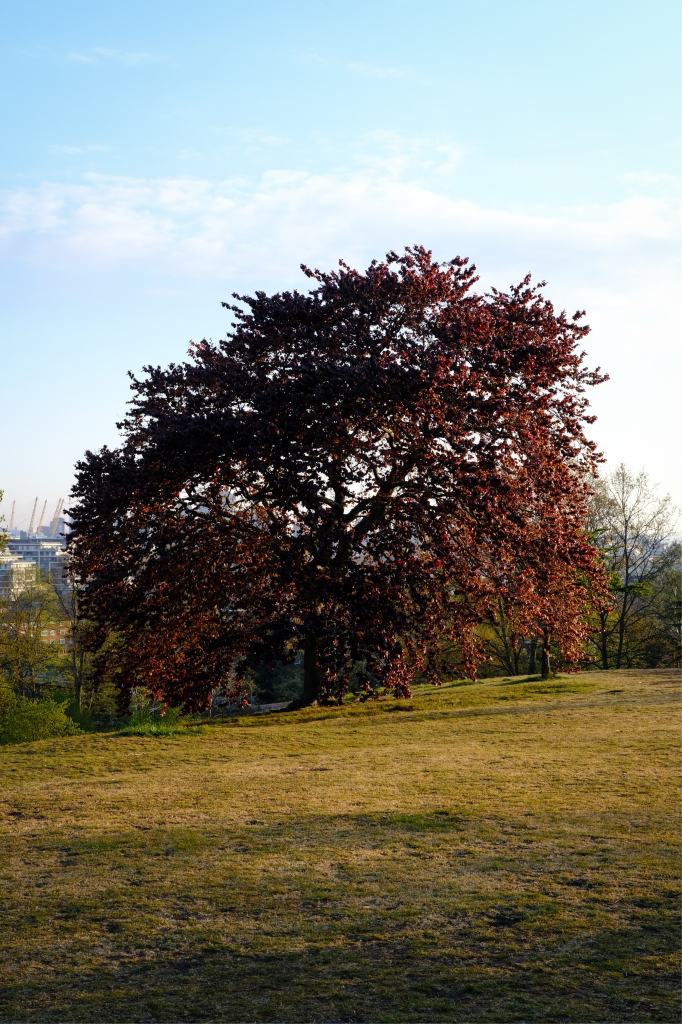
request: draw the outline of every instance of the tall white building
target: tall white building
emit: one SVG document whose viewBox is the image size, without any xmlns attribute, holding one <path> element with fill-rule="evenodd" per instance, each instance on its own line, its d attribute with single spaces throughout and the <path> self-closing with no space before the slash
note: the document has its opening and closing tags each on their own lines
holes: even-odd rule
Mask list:
<svg viewBox="0 0 682 1024">
<path fill-rule="evenodd" d="M 9 584 L 9 578 L 13 576 L 15 587 L 20 579 L 30 575 L 36 567 L 53 578 L 57 586 L 67 586 L 63 576 L 69 559 L 65 547 L 65 541 L 62 537 L 50 538 L 29 535 L 23 531 L 12 531 L 8 536 L 5 550 L 0 556 L 0 588 L 6 588 Z"/>
</svg>

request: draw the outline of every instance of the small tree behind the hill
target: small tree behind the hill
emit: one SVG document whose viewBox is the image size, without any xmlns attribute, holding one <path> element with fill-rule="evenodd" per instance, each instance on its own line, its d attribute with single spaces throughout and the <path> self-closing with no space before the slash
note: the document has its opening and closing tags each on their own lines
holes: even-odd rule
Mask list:
<svg viewBox="0 0 682 1024">
<path fill-rule="evenodd" d="M 352 667 L 362 687 L 407 695 L 414 675 L 436 682 L 443 643 L 459 651 L 455 671 L 472 674 L 482 653 L 473 628 L 505 602 L 520 635 L 542 636 L 546 672 L 551 641 L 560 644 L 567 662 L 580 655 L 587 580 L 594 595 L 606 586 L 600 564 L 584 533 L 586 478 L 599 461 L 586 435 L 586 388 L 604 379 L 583 367 L 579 347 L 589 329 L 554 308 L 527 279 L 508 293 L 473 294 L 474 270 L 460 257 L 440 266 L 417 246 L 359 273 L 342 264 L 336 273 L 303 270 L 317 285 L 312 292 L 238 297 L 232 334 L 217 346 L 205 341 L 193 346 L 189 363 L 146 369 L 146 379 L 136 381 L 122 449 L 89 453 L 79 466 L 72 520 L 72 558 L 83 584 L 88 617 L 124 635 L 128 681 L 185 707 L 205 705 L 216 684 L 240 700 L 243 672 L 304 653 L 304 704 L 344 694 Z"/>
<path fill-rule="evenodd" d="M 603 555 L 605 568 L 610 574 L 610 588 L 613 598 L 611 608 L 604 607 L 599 614 L 599 655 L 602 668 L 641 667 L 679 663 L 680 653 L 679 611 L 681 546 L 675 535 L 679 514 L 669 495 L 661 495 L 644 470 L 636 474 L 622 463 L 612 472 L 594 483 L 594 492 L 589 503 L 589 526 Z"/>
<path fill-rule="evenodd" d="M 0 593 L 0 683 L 22 697 L 33 699 L 49 692 L 62 678 L 63 661 L 60 657 L 59 634 L 60 611 L 49 579 L 36 567 L 24 572 L 11 571 L 5 575 Z"/>
</svg>

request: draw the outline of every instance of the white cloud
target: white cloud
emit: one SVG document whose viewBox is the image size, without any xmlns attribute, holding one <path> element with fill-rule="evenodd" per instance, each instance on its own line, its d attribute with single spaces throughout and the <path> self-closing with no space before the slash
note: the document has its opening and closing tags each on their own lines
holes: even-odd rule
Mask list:
<svg viewBox="0 0 682 1024">
<path fill-rule="evenodd" d="M 651 375 L 651 358 L 675 359 L 676 347 L 677 290 L 681 220 L 677 205 L 669 198 L 638 195 L 617 203 L 528 212 L 490 208 L 443 193 L 377 163 L 342 174 L 314 174 L 303 171 L 271 170 L 257 180 L 145 179 L 84 175 L 80 185 L 47 183 L 36 189 L 17 189 L 5 193 L 0 220 L 0 255 L 11 261 L 83 272 L 124 268 L 155 276 L 157 286 L 177 288 L 208 280 L 229 282 L 229 288 L 302 286 L 299 263 L 330 268 L 340 257 L 359 268 L 393 248 L 418 242 L 432 248 L 437 258 L 470 255 L 481 269 L 483 286 L 507 287 L 528 273 L 549 279 L 548 295 L 571 312 L 586 307 L 589 321 L 601 338 L 599 362 L 620 364 L 625 357 L 639 360 L 638 379 Z"/>
<path fill-rule="evenodd" d="M 324 66 L 339 68 L 361 76 L 379 79 L 403 79 L 409 77 L 406 71 L 390 67 L 382 67 L 359 62 L 345 61 L 334 58 L 329 58 L 318 54 L 308 53 L 302 58 L 305 63 L 312 63 Z"/>
<path fill-rule="evenodd" d="M 267 268 L 268 278 L 306 258 L 326 262 L 340 255 L 362 261 L 393 246 L 422 241 L 443 257 L 464 251 L 484 255 L 487 263 L 500 269 L 521 264 L 546 277 L 560 264 L 565 279 L 581 281 L 591 291 L 591 281 L 603 289 L 606 276 L 665 277 L 680 234 L 680 217 L 672 200 L 639 195 L 618 203 L 529 212 L 489 208 L 441 193 L 399 172 L 409 168 L 410 154 L 396 167 L 392 160 L 367 161 L 365 167 L 342 174 L 313 174 L 303 171 L 271 170 L 256 181 L 235 179 L 219 182 L 197 179 L 146 179 L 85 175 L 79 185 L 46 183 L 37 189 L 15 189 L 5 192 L 0 230 L 4 252 L 40 263 L 88 267 L 143 263 L 147 269 L 183 276 L 245 277 Z"/>
<path fill-rule="evenodd" d="M 381 67 L 360 63 L 350 62 L 343 65 L 350 71 L 365 77 L 369 77 L 381 79 L 401 79 L 407 77 L 407 72 L 399 69 L 388 67 Z"/>
<path fill-rule="evenodd" d="M 143 63 L 160 62 L 163 58 L 144 52 L 124 52 L 102 47 L 96 47 L 83 53 L 71 52 L 67 54 L 67 59 L 79 63 L 94 64 L 109 60 L 133 66 Z"/>
<path fill-rule="evenodd" d="M 50 147 L 50 151 L 56 153 L 61 153 L 67 155 L 78 155 L 90 152 L 109 152 L 111 147 L 104 145 L 91 144 L 82 146 L 55 145 Z"/>
<path fill-rule="evenodd" d="M 276 135 L 264 130 L 256 128 L 238 128 L 230 126 L 223 126 L 208 124 L 207 128 L 212 134 L 236 141 L 243 147 L 268 147 L 279 146 L 291 141 L 289 137 L 282 135 Z"/>
<path fill-rule="evenodd" d="M 385 177 L 423 182 L 432 176 L 441 177 L 450 174 L 460 166 L 466 151 L 464 147 L 454 143 L 448 138 L 435 139 L 428 137 L 406 137 L 393 131 L 377 130 L 362 137 L 356 159 L 357 164 L 364 166 Z"/>
<path fill-rule="evenodd" d="M 642 186 L 650 186 L 661 185 L 676 186 L 679 188 L 682 184 L 682 178 L 666 173 L 642 172 L 628 172 L 621 176 L 622 180 L 626 182 Z"/>
<path fill-rule="evenodd" d="M 193 178 L 159 179 L 84 175 L 79 184 L 49 183 L 5 192 L 0 207 L 0 259 L 84 275 L 129 269 L 138 287 L 160 297 L 210 289 L 218 301 L 234 291 L 309 286 L 297 270 L 301 262 L 330 269 L 340 257 L 361 268 L 390 249 L 418 242 L 429 247 L 439 259 L 471 255 L 482 272 L 482 286 L 507 287 L 528 273 L 549 279 L 547 293 L 561 309 L 586 308 L 593 332 L 587 340 L 590 365 L 602 364 L 613 380 L 593 396 L 600 419 L 594 433 L 614 463 L 623 458 L 634 466 L 646 465 L 669 485 L 676 458 L 679 246 L 682 224 L 678 202 L 668 194 L 647 195 L 645 190 L 620 202 L 538 210 L 510 210 L 476 204 L 437 188 L 438 176 L 422 174 L 426 165 L 436 170 L 458 157 L 456 149 L 434 157 L 424 139 L 410 142 L 385 136 L 385 158 L 364 158 L 354 170 L 323 174 L 275 168 L 254 181 L 239 177 L 219 182 Z"/>
<path fill-rule="evenodd" d="M 86 54 L 71 52 L 67 54 L 67 59 L 74 62 L 92 64 L 97 63 L 97 58 L 91 54 Z"/>
</svg>

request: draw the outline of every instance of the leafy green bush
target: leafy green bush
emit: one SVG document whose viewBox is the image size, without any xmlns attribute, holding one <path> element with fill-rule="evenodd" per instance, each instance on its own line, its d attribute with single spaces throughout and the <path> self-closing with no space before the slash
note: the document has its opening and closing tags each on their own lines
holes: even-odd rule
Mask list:
<svg viewBox="0 0 682 1024">
<path fill-rule="evenodd" d="M 161 722 L 167 726 L 177 726 L 180 722 L 182 711 L 182 707 L 176 707 L 174 708 L 167 708 L 159 720 Z"/>
<path fill-rule="evenodd" d="M 158 715 L 146 708 L 134 712 L 119 731 L 120 735 L 174 736 L 186 734 L 186 726 L 193 721 L 188 718 L 181 722 L 182 707 L 167 708 L 163 715 Z"/>
<path fill-rule="evenodd" d="M 81 730 L 88 732 L 95 731 L 97 727 L 92 715 L 86 710 L 80 707 L 75 699 L 71 698 L 67 703 L 66 714 L 78 725 Z"/>
<path fill-rule="evenodd" d="M 11 687 L 7 686 L 0 676 L 0 723 L 4 719 L 14 705 L 15 701 L 15 694 Z"/>
<path fill-rule="evenodd" d="M 0 720 L 0 744 L 31 742 L 43 739 L 77 734 L 81 732 L 80 728 L 67 714 L 67 702 L 58 703 L 50 699 L 32 701 L 24 697 L 17 696 Z"/>
</svg>

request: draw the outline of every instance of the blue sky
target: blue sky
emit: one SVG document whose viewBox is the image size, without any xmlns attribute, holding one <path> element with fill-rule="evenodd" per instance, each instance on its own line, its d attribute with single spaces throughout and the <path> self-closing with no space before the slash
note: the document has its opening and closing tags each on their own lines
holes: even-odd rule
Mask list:
<svg viewBox="0 0 682 1024">
<path fill-rule="evenodd" d="M 531 271 L 561 308 L 587 308 L 589 361 L 609 371 L 612 380 L 594 393 L 595 437 L 610 461 L 646 467 L 682 504 L 682 486 L 676 474 L 679 358 L 676 262 L 679 251 L 679 4 L 601 0 L 460 2 L 258 2 L 36 2 L 0 3 L 1 116 L 0 213 L 2 406 L 5 427 L 0 486 L 27 516 L 36 495 L 53 502 L 69 490 L 73 463 L 87 449 L 113 442 L 127 396 L 126 370 L 183 358 L 190 339 L 222 336 L 229 322 L 219 303 L 234 291 L 307 286 L 297 267 L 303 262 L 330 268 L 340 256 L 360 267 L 394 247 L 420 241 L 442 258 L 468 254 L 480 269 L 483 284 L 505 287 Z"/>
</svg>

